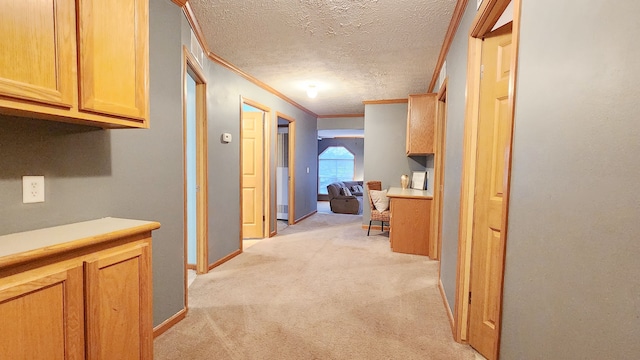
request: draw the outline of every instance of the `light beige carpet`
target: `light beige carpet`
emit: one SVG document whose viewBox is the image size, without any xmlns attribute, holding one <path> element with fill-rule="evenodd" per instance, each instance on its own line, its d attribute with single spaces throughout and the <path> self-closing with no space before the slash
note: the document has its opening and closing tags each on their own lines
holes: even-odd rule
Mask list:
<svg viewBox="0 0 640 360">
<path fill-rule="evenodd" d="M 377 232 L 368 237 L 361 227 L 361 216 L 322 214 L 318 213 L 298 224 L 289 226 L 274 238 L 262 240 L 232 260 L 197 278 L 189 290 L 189 311 L 186 318 L 155 340 L 155 359 L 475 359 L 474 352 L 469 346 L 454 343 L 441 298 L 436 285 L 437 262 L 421 256 L 394 253 L 390 251 L 388 237 Z"/>
</svg>

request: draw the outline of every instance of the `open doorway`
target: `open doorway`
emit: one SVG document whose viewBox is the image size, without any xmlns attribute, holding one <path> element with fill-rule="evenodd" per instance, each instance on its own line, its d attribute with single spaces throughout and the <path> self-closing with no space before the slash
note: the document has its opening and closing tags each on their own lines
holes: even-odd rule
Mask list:
<svg viewBox="0 0 640 360">
<path fill-rule="evenodd" d="M 241 143 L 240 147 L 241 175 L 241 230 L 240 248 L 243 249 L 264 238 L 269 232 L 270 216 L 269 202 L 270 196 L 269 186 L 270 182 L 267 161 L 269 153 L 269 134 L 271 113 L 269 108 L 248 99 L 241 99 Z"/>
<path fill-rule="evenodd" d="M 512 139 L 518 52 L 520 0 L 488 0 L 483 3 L 471 27 L 469 38 L 467 88 L 467 109 L 465 117 L 465 132 L 461 201 L 455 312 L 455 340 L 467 342 L 489 360 L 498 358 L 501 333 L 502 293 L 504 274 L 504 259 L 507 242 L 507 234 Z"/>
<path fill-rule="evenodd" d="M 276 167 L 276 219 L 277 225 L 272 228 L 272 235 L 276 234 L 278 230 L 295 223 L 295 119 L 278 112 L 276 113 L 277 119 Z"/>
<path fill-rule="evenodd" d="M 208 189 L 207 172 L 207 135 L 206 112 L 206 81 L 201 68 L 186 48 L 183 48 L 183 136 L 184 176 L 184 214 L 185 287 L 185 305 L 187 301 L 188 287 L 197 274 L 202 274 L 208 272 L 208 253 L 207 198 Z"/>
</svg>

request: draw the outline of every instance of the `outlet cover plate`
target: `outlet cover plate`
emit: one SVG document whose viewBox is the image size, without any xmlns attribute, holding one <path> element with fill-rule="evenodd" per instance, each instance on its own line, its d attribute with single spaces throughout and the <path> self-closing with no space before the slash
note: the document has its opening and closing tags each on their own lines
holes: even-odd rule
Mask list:
<svg viewBox="0 0 640 360">
<path fill-rule="evenodd" d="M 45 202 L 45 197 L 44 176 L 23 176 L 23 203 L 34 203 Z"/>
</svg>

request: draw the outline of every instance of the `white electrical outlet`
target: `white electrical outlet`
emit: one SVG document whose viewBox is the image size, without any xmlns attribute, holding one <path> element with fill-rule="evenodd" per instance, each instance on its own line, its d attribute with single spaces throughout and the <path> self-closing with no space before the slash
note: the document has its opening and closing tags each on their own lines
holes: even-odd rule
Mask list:
<svg viewBox="0 0 640 360">
<path fill-rule="evenodd" d="M 36 203 L 45 201 L 45 195 L 44 176 L 23 176 L 23 203 Z"/>
</svg>

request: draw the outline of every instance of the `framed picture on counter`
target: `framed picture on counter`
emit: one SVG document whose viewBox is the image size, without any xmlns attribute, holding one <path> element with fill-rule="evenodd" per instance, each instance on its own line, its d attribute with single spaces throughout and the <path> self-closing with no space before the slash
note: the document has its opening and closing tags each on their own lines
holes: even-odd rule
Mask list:
<svg viewBox="0 0 640 360">
<path fill-rule="evenodd" d="M 423 171 L 415 171 L 412 173 L 412 177 L 411 188 L 414 189 L 420 190 L 424 190 L 426 189 L 427 181 L 427 172 Z"/>
</svg>

